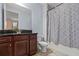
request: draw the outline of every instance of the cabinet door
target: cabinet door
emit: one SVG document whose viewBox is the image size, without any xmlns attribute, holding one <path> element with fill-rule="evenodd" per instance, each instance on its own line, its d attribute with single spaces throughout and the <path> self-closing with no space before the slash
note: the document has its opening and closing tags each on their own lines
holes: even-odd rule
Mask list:
<svg viewBox="0 0 79 59">
<path fill-rule="evenodd" d="M 0 56 L 8 56 L 12 55 L 12 53 L 11 44 L 9 43 L 4 43 L 0 44 Z"/>
<path fill-rule="evenodd" d="M 32 55 L 36 53 L 37 51 L 37 36 L 33 35 L 30 37 L 30 55 Z"/>
<path fill-rule="evenodd" d="M 14 44 L 14 55 L 18 56 L 27 55 L 27 47 L 26 49 L 27 43 L 26 45 L 27 41 L 28 40 L 23 40 L 25 41 L 16 41 Z"/>
</svg>

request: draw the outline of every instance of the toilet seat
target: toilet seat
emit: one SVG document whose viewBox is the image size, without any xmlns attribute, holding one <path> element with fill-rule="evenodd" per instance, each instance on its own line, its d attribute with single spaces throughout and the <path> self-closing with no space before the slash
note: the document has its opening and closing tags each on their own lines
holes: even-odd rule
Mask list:
<svg viewBox="0 0 79 59">
<path fill-rule="evenodd" d="M 43 46 L 47 46 L 49 44 L 46 42 L 38 42 L 39 44 Z"/>
</svg>

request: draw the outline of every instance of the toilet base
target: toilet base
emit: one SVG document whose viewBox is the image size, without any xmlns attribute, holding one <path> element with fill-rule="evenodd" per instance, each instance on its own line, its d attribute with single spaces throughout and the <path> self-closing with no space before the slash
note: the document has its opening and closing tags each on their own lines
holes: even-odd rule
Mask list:
<svg viewBox="0 0 79 59">
<path fill-rule="evenodd" d="M 47 52 L 47 47 L 43 47 L 41 50 L 41 52 Z"/>
</svg>

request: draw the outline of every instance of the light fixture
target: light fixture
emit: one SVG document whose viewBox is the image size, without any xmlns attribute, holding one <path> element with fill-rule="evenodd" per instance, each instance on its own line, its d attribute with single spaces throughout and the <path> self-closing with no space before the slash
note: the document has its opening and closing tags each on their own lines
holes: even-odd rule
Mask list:
<svg viewBox="0 0 79 59">
<path fill-rule="evenodd" d="M 26 8 L 30 9 L 29 8 L 21 3 L 14 3 L 22 7 Z"/>
</svg>

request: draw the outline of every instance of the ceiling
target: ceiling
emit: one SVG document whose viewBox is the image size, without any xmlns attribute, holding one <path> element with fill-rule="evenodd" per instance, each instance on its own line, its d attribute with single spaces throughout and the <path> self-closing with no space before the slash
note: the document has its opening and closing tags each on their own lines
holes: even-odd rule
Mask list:
<svg viewBox="0 0 79 59">
<path fill-rule="evenodd" d="M 29 11 L 28 8 L 26 8 L 17 4 L 13 3 L 6 3 L 6 10 L 11 10 L 14 12 L 16 12 L 17 13 L 22 11 L 23 13 L 23 11 L 29 13 L 30 13 L 30 9 Z M 13 9 L 14 10 L 12 10 L 12 9 Z"/>
<path fill-rule="evenodd" d="M 30 10 L 32 6 L 33 7 L 36 5 L 44 5 L 44 3 L 25 3 L 22 5 L 26 5 L 24 6 L 29 7 Z M 47 5 L 48 9 L 50 9 L 57 6 L 58 5 L 62 3 L 46 3 L 48 6 Z"/>
</svg>

